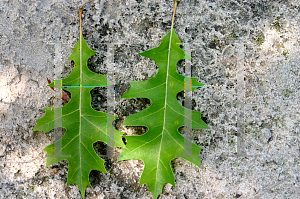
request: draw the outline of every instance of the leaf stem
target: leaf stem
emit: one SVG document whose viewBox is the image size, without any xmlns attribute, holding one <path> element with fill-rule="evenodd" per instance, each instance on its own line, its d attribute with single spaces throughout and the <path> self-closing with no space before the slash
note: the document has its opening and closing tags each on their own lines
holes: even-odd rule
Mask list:
<svg viewBox="0 0 300 199">
<path fill-rule="evenodd" d="M 82 16 L 83 8 L 81 8 L 79 12 L 80 26 L 80 38 L 82 34 L 82 22 L 81 24 Z"/>
<path fill-rule="evenodd" d="M 174 5 L 173 17 L 172 18 L 171 30 L 173 30 L 173 27 L 175 15 L 176 10 L 178 1 L 176 0 L 175 0 Z"/>
</svg>

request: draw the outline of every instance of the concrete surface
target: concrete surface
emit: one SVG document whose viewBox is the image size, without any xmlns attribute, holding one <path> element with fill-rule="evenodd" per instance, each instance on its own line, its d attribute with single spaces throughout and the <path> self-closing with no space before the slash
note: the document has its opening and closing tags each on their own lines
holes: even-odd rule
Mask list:
<svg viewBox="0 0 300 199">
<path fill-rule="evenodd" d="M 299 54 L 300 2 L 295 0 L 281 1 L 242 1 L 238 0 L 208 1 L 185 0 L 179 3 L 175 20 L 174 29 L 182 42 L 191 44 L 192 54 L 193 76 L 208 86 L 196 90 L 193 95 L 194 109 L 203 112 L 203 118 L 212 130 L 181 130 L 182 134 L 195 143 L 204 148 L 201 154 L 201 169 L 180 158 L 172 161 L 171 165 L 175 175 L 176 189 L 167 184 L 161 198 L 299 198 L 300 193 L 299 186 L 300 159 L 299 155 L 300 114 L 299 103 L 300 73 Z M 83 1 L 79 0 L 64 1 L 10 0 L 0 0 L 0 130 L 0 198 L 81 198 L 77 185 L 66 186 L 68 163 L 63 161 L 45 168 L 46 154 L 42 149 L 54 141 L 54 133 L 32 132 L 37 120 L 44 115 L 43 107 L 53 106 L 53 91 L 47 86 L 47 78 L 53 79 L 54 71 L 54 42 L 62 43 L 63 77 L 67 77 L 72 69 L 72 63 L 67 60 L 79 37 L 79 26 L 78 13 Z M 149 106 L 149 99 L 119 99 L 129 87 L 128 81 L 147 80 L 157 72 L 156 63 L 136 53 L 158 46 L 161 40 L 170 29 L 173 6 L 173 1 L 163 0 L 150 1 L 140 0 L 100 1 L 96 0 L 85 3 L 83 14 L 83 34 L 89 46 L 98 53 L 89 60 L 89 69 L 106 75 L 106 43 L 115 43 L 116 100 L 115 105 L 115 114 L 122 119 Z M 116 158 L 106 158 L 107 175 L 94 170 L 90 175 L 91 186 L 86 189 L 86 198 L 153 198 L 146 185 L 138 186 L 144 163 L 137 160 L 116 162 Z M 94 89 L 92 105 L 95 109 L 105 111 L 105 89 Z M 146 132 L 144 128 L 119 127 L 128 134 L 139 134 Z M 99 154 L 103 153 L 105 145 L 96 142 L 95 149 Z M 178 71 L 183 74 L 184 62 L 179 62 Z M 232 57 L 242 57 L 246 57 L 235 62 Z M 183 95 L 179 94 L 178 101 L 183 102 Z M 117 153 L 122 149 L 116 149 Z"/>
</svg>

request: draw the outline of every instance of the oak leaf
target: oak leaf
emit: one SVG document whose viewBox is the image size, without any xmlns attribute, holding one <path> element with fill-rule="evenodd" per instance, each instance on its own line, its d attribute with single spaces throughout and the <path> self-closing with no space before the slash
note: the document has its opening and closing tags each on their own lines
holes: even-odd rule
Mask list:
<svg viewBox="0 0 300 199">
<path fill-rule="evenodd" d="M 180 47 L 181 42 L 173 29 L 163 38 L 159 47 L 145 51 L 140 54 L 153 60 L 158 64 L 159 69 L 157 74 L 147 81 L 140 81 L 130 82 L 130 89 L 121 98 L 147 98 L 151 100 L 152 104 L 147 108 L 135 114 L 128 116 L 123 125 L 132 126 L 144 126 L 148 127 L 148 131 L 144 135 L 130 136 L 125 136 L 127 141 L 126 148 L 122 150 L 121 156 L 118 161 L 133 159 L 139 159 L 143 161 L 145 165 L 139 184 L 147 184 L 149 189 L 152 193 L 155 199 L 161 194 L 163 186 L 167 183 L 171 183 L 175 188 L 175 182 L 173 173 L 170 166 L 171 160 L 177 157 L 181 157 L 195 164 L 200 168 L 200 158 L 199 153 L 202 148 L 183 137 L 178 131 L 179 128 L 185 125 L 184 120 L 194 129 L 210 129 L 201 118 L 201 113 L 183 107 L 177 100 L 177 94 L 184 90 L 185 81 L 192 82 L 192 90 L 203 85 L 194 78 L 187 78 L 177 73 L 176 66 L 177 62 L 185 58 L 189 58 Z M 190 148 L 184 146 L 187 142 Z M 188 112 L 193 112 L 190 114 L 184 114 Z"/>
</svg>

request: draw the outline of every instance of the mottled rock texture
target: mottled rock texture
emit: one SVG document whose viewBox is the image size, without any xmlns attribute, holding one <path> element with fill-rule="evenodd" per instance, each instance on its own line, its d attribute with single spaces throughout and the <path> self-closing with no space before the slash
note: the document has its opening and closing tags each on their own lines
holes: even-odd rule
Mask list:
<svg viewBox="0 0 300 199">
<path fill-rule="evenodd" d="M 159 198 L 299 198 L 300 152 L 300 110 L 299 106 L 300 70 L 299 42 L 300 38 L 300 2 L 296 0 L 281 1 L 223 0 L 186 0 L 179 3 L 176 14 L 174 28 L 181 41 L 190 44 L 192 51 L 192 75 L 207 86 L 197 89 L 193 94 L 193 109 L 203 113 L 203 118 L 211 128 L 210 130 L 181 130 L 182 134 L 196 144 L 204 148 L 201 154 L 201 169 L 180 158 L 171 162 L 176 182 L 176 189 L 168 183 Z M 77 185 L 66 186 L 68 166 L 68 162 L 63 161 L 45 168 L 46 154 L 42 149 L 52 142 L 54 138 L 53 131 L 48 133 L 31 131 L 36 124 L 35 120 L 41 118 L 44 114 L 43 107 L 53 106 L 53 91 L 47 86 L 47 78 L 53 80 L 55 52 L 53 43 L 62 43 L 63 77 L 67 77 L 72 69 L 72 62 L 66 61 L 79 38 L 79 10 L 84 2 L 80 0 L 0 0 L 0 167 L 0 198 L 81 198 Z M 137 53 L 157 46 L 170 29 L 174 1 L 164 0 L 112 0 L 108 1 L 90 0 L 84 5 L 83 16 L 83 34 L 89 46 L 98 53 L 89 60 L 90 69 L 101 74 L 107 74 L 106 52 L 108 43 L 114 43 L 114 54 L 116 86 L 115 114 L 123 120 L 129 115 L 137 112 L 149 106 L 151 102 L 146 99 L 120 99 L 121 95 L 129 88 L 128 82 L 147 80 L 157 72 L 156 62 L 141 56 Z M 116 162 L 116 158 L 106 158 L 107 175 L 93 170 L 90 175 L 91 187 L 87 187 L 86 198 L 153 198 L 146 185 L 139 186 L 139 179 L 144 166 L 142 161 L 136 160 Z M 93 90 L 93 109 L 105 111 L 106 89 L 102 88 Z M 120 127 L 126 134 L 140 134 L 145 132 L 145 128 Z M 95 143 L 95 150 L 100 154 L 105 154 L 105 146 L 101 143 Z M 184 60 L 178 63 L 178 72 L 184 74 Z M 244 123 L 243 132 L 236 132 L 237 123 Z M 183 94 L 179 93 L 178 99 L 181 104 L 184 100 Z M 242 96 L 243 105 L 237 101 L 238 96 Z M 237 112 L 242 113 L 243 117 L 237 117 Z M 242 155 L 236 155 L 237 151 L 243 151 Z M 241 58 L 236 63 L 234 57 Z M 122 149 L 116 149 L 117 153 Z"/>
</svg>

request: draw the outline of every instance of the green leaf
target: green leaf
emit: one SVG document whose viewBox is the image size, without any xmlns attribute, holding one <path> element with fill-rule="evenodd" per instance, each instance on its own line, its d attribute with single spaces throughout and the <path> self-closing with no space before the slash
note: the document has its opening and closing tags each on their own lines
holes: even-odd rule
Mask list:
<svg viewBox="0 0 300 199">
<path fill-rule="evenodd" d="M 107 136 L 111 136 L 106 131 L 106 119 L 109 114 L 94 110 L 91 106 L 91 98 L 90 91 L 96 87 L 103 87 L 107 86 L 107 82 L 106 76 L 91 72 L 87 66 L 87 60 L 97 52 L 90 49 L 81 33 L 81 37 L 68 60 L 72 60 L 76 63 L 71 73 L 67 78 L 61 80 L 64 89 L 71 93 L 71 99 L 68 104 L 62 107 L 48 107 L 43 109 L 46 111 L 45 117 L 37 120 L 37 125 L 32 131 L 41 131 L 48 132 L 57 127 L 53 125 L 60 122 L 67 131 L 62 138 L 56 142 L 43 149 L 47 152 L 47 160 L 46 167 L 64 159 L 68 161 L 69 165 L 67 185 L 74 183 L 78 185 L 83 199 L 85 196 L 85 190 L 86 186 L 91 186 L 89 180 L 89 174 L 93 169 L 107 173 L 104 164 L 104 160 L 97 155 L 93 148 L 93 143 L 98 141 L 107 142 Z M 115 146 L 124 147 L 122 140 L 122 133 L 116 130 L 114 131 Z M 48 85 L 54 87 L 54 82 Z M 60 148 L 55 147 L 62 143 Z"/>
<path fill-rule="evenodd" d="M 139 184 L 147 184 L 149 189 L 152 193 L 155 199 L 161 194 L 163 187 L 166 183 L 171 183 L 175 188 L 175 182 L 173 173 L 170 166 L 171 160 L 177 157 L 181 157 L 195 164 L 200 168 L 200 158 L 199 153 L 202 148 L 192 143 L 181 135 L 178 131 L 179 127 L 184 126 L 184 120 L 189 120 L 189 127 L 196 129 L 210 129 L 201 118 L 201 113 L 187 109 L 180 105 L 176 98 L 177 93 L 184 90 L 184 76 L 177 73 L 176 66 L 178 61 L 184 59 L 185 53 L 179 46 L 181 42 L 173 29 L 164 37 L 159 47 L 140 53 L 140 54 L 153 60 L 158 64 L 159 70 L 155 76 L 146 81 L 142 81 L 130 82 L 131 87 L 121 98 L 147 98 L 151 100 L 152 104 L 147 108 L 135 114 L 128 116 L 123 125 L 132 126 L 145 126 L 149 128 L 145 134 L 136 136 L 125 136 L 127 143 L 126 148 L 122 150 L 121 155 L 118 161 L 133 159 L 139 159 L 143 161 L 145 165 Z M 192 80 L 192 90 L 203 85 L 194 78 L 189 78 L 188 82 Z M 184 148 L 185 143 L 189 143 L 190 149 Z M 189 115 L 184 112 L 193 112 Z"/>
</svg>

